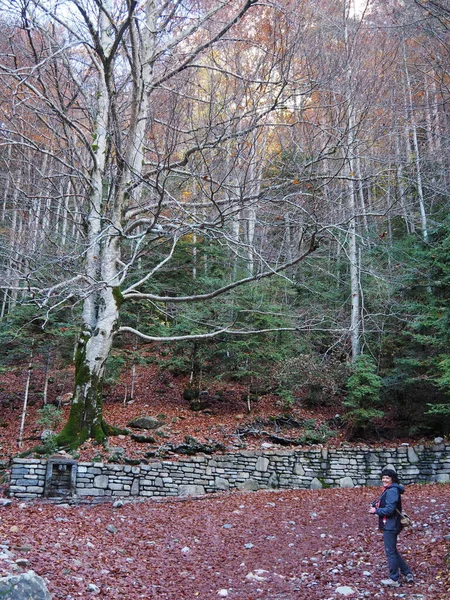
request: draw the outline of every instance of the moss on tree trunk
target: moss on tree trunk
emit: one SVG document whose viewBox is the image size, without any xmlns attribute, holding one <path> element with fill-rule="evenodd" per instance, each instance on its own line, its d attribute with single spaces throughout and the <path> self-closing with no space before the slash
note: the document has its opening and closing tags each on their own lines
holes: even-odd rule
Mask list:
<svg viewBox="0 0 450 600">
<path fill-rule="evenodd" d="M 103 385 L 104 363 L 106 359 L 99 357 L 89 360 L 87 356 L 88 346 L 91 337 L 89 333 L 84 333 L 79 337 L 75 358 L 75 385 L 70 412 L 67 423 L 56 439 L 57 446 L 74 449 L 90 439 L 100 444 L 104 442 L 108 436 L 129 432 L 107 424 L 103 417 Z M 94 363 L 95 368 L 91 367 Z"/>
</svg>

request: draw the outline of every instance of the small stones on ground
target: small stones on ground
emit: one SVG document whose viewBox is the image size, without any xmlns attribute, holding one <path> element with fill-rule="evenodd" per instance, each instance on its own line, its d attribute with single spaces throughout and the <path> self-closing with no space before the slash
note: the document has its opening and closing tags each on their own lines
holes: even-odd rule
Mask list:
<svg viewBox="0 0 450 600">
<path fill-rule="evenodd" d="M 221 597 L 228 597 L 228 590 L 224 589 L 220 589 L 217 593 L 218 596 Z"/>
<path fill-rule="evenodd" d="M 347 586 L 341 586 L 337 588 L 336 589 L 336 593 L 337 593 L 344 596 L 350 596 L 354 594 L 355 592 L 351 587 Z"/>
<path fill-rule="evenodd" d="M 89 584 L 88 585 L 88 591 L 93 593 L 98 594 L 100 593 L 100 588 L 96 585 L 92 583 L 91 583 Z"/>
<path fill-rule="evenodd" d="M 246 579 L 260 582 L 268 580 L 267 579 L 266 575 L 270 573 L 262 569 L 257 569 L 253 572 L 249 572 L 246 576 Z"/>
<path fill-rule="evenodd" d="M 15 562 L 18 566 L 23 567 L 25 567 L 29 565 L 29 560 L 24 558 L 17 558 Z"/>
<path fill-rule="evenodd" d="M 110 533 L 114 534 L 117 533 L 118 530 L 117 529 L 114 525 L 110 524 L 109 523 L 106 527 L 106 530 Z"/>
</svg>

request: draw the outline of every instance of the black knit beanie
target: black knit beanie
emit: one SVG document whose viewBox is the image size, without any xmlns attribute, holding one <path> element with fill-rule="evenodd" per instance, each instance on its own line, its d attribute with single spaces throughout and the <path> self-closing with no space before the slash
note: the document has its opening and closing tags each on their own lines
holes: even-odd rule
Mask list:
<svg viewBox="0 0 450 600">
<path fill-rule="evenodd" d="M 387 468 L 382 470 L 381 475 L 380 477 L 387 476 L 391 478 L 393 482 L 394 483 L 398 483 L 399 481 L 397 473 L 393 470 Z"/>
</svg>

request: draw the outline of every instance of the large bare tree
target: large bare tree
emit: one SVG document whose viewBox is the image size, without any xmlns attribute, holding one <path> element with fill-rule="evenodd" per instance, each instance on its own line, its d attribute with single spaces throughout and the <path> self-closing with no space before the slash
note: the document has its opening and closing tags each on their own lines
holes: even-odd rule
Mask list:
<svg viewBox="0 0 450 600">
<path fill-rule="evenodd" d="M 21 3 L 1 2 L 4 18 L 0 74 L 2 89 L 2 136 L 4 147 L 19 164 L 15 173 L 9 172 L 8 185 L 30 208 L 21 211 L 17 199 L 14 209 L 25 228 L 27 215 L 32 239 L 21 256 L 10 260 L 4 290 L 51 312 L 62 306 L 81 304 L 82 324 L 75 355 L 75 384 L 69 420 L 58 439 L 60 444 L 76 446 L 89 437 L 101 442 L 112 430 L 102 415 L 102 385 L 105 366 L 115 335 L 129 331 L 148 341 L 161 339 L 151 333 L 120 325 L 120 311 L 124 302 L 177 303 L 205 301 L 259 278 L 271 276 L 304 259 L 315 247 L 313 229 L 289 262 L 272 263 L 270 253 L 265 256 L 253 254 L 254 205 L 261 193 L 261 168 L 250 155 L 259 133 L 273 124 L 271 115 L 288 96 L 292 47 L 288 35 L 281 46 L 276 38 L 276 25 L 284 15 L 275 9 L 257 5 L 256 0 L 98 0 L 70 0 L 59 2 L 32 0 Z M 228 284 L 199 295 L 151 294 L 151 281 L 172 259 L 179 243 L 189 235 L 222 240 L 236 256 L 247 256 L 248 273 L 230 280 Z M 247 235 L 233 235 L 233 221 L 246 215 Z M 202 337 L 210 337 L 231 329 L 211 327 Z M 44 230 L 46 240 L 36 246 Z"/>
</svg>

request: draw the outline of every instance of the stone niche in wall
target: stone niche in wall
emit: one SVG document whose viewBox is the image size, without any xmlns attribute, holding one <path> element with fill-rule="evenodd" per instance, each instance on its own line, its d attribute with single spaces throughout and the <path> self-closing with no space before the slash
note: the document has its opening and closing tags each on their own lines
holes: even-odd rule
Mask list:
<svg viewBox="0 0 450 600">
<path fill-rule="evenodd" d="M 69 497 L 75 495 L 76 489 L 77 467 L 77 461 L 73 460 L 56 457 L 52 457 L 48 459 L 44 487 L 44 496 L 50 498 L 58 498 Z"/>
</svg>

